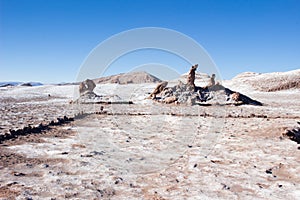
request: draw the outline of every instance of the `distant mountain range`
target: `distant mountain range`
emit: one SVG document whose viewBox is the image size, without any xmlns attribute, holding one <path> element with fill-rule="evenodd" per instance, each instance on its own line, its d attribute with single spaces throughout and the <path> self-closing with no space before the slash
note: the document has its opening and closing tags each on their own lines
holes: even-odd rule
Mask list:
<svg viewBox="0 0 300 200">
<path fill-rule="evenodd" d="M 142 71 L 140 72 L 134 72 L 124 73 L 98 78 L 92 80 L 97 84 L 114 83 L 123 84 L 130 84 L 151 83 L 155 83 L 160 82 L 162 81 L 158 78 L 146 72 Z M 36 82 L 0 82 L 0 87 L 15 86 L 39 86 L 44 84 L 37 82 Z M 78 85 L 79 83 L 80 82 L 76 82 L 74 83 L 59 83 L 54 85 Z"/>
<path fill-rule="evenodd" d="M 36 82 L 0 82 L 0 87 L 13 86 L 39 86 L 44 84 L 37 82 Z"/>
</svg>

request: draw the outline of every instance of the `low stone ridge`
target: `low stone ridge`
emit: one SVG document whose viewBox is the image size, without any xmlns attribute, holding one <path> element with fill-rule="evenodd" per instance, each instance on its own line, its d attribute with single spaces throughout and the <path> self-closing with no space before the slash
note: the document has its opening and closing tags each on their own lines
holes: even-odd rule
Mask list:
<svg viewBox="0 0 300 200">
<path fill-rule="evenodd" d="M 220 105 L 232 104 L 236 105 L 247 104 L 260 106 L 263 104 L 260 102 L 252 99 L 240 93 L 231 90 L 215 82 L 215 75 L 213 74 L 210 79 L 209 85 L 205 87 L 200 87 L 195 85 L 195 70 L 197 69 L 197 65 L 194 66 L 192 66 L 188 76 L 187 77 L 187 84 L 183 83 L 184 82 L 179 81 L 179 83 L 173 87 L 164 87 L 162 90 L 162 83 L 159 84 L 151 94 L 152 99 L 165 103 L 170 104 L 170 103 L 181 104 L 193 105 L 197 104 L 202 105 L 213 105 L 222 104 Z M 164 83 L 163 86 L 167 86 L 167 83 Z"/>
<path fill-rule="evenodd" d="M 49 130 L 51 126 L 58 126 L 74 121 L 74 119 L 73 117 L 69 117 L 65 116 L 62 118 L 57 118 L 57 121 L 53 121 L 53 120 L 47 124 L 40 123 L 38 126 L 33 126 L 29 124 L 29 125 L 19 129 L 14 130 L 12 129 L 9 130 L 10 133 L 7 133 L 3 135 L 0 135 L 0 144 L 5 141 L 8 140 L 10 140 L 16 138 L 20 136 L 25 136 L 29 134 L 37 134 L 41 133 L 46 130 Z"/>
</svg>

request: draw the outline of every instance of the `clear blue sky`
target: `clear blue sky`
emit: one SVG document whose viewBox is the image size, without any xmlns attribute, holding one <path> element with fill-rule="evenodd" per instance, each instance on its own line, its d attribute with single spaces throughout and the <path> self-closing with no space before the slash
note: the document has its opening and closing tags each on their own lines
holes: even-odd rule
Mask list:
<svg viewBox="0 0 300 200">
<path fill-rule="evenodd" d="M 239 73 L 246 71 L 262 72 L 285 71 L 300 68 L 300 0 L 294 0 L 201 0 L 114 0 L 15 0 L 0 0 L 0 81 L 28 81 L 53 82 L 66 82 L 75 80 L 81 64 L 92 49 L 101 42 L 113 35 L 129 29 L 144 27 L 162 27 L 172 29 L 188 35 L 204 47 L 215 62 L 224 78 L 229 79 Z M 183 74 L 190 66 L 172 66 Z M 149 58 L 146 51 L 141 58 L 145 57 Z M 119 72 L 128 70 L 120 67 Z M 157 55 L 155 62 L 161 57 Z"/>
</svg>

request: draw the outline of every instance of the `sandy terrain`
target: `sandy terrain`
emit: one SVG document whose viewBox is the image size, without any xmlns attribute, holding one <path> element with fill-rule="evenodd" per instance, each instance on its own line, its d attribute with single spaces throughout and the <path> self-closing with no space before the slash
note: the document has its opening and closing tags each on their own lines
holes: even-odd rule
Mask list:
<svg viewBox="0 0 300 200">
<path fill-rule="evenodd" d="M 284 199 L 300 199 L 300 152 L 298 144 L 283 136 L 284 129 L 296 127 L 300 119 L 300 89 L 294 89 L 272 92 L 265 92 L 238 84 L 234 81 L 225 81 L 224 85 L 234 90 L 240 91 L 264 103 L 264 106 L 192 106 L 159 104 L 145 99 L 156 85 L 151 83 L 122 85 L 114 84 L 98 84 L 95 90 L 96 94 L 117 95 L 126 100 L 132 100 L 135 104 L 87 105 L 69 104 L 69 100 L 76 99 L 78 86 L 70 85 L 61 86 L 49 85 L 33 87 L 12 87 L 0 88 L 1 116 L 0 134 L 9 133 L 9 129 L 21 128 L 29 124 L 36 125 L 54 120 L 58 117 L 66 116 L 70 117 L 79 112 L 86 114 L 60 126 L 52 126 L 38 134 L 30 134 L 6 141 L 0 144 L 0 199 L 157 199 Z M 101 105 L 106 112 L 99 113 Z"/>
</svg>

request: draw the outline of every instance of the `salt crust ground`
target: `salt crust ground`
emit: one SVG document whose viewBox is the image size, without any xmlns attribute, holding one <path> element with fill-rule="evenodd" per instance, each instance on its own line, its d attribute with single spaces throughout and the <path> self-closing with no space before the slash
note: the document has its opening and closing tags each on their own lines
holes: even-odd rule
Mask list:
<svg viewBox="0 0 300 200">
<path fill-rule="evenodd" d="M 262 107 L 246 106 L 205 107 L 195 106 L 191 107 L 163 105 L 144 99 L 156 84 L 141 84 L 121 85 L 111 84 L 97 85 L 95 92 L 99 94 L 118 94 L 121 98 L 134 100 L 135 105 L 105 105 L 104 109 L 111 115 L 100 115 L 92 114 L 61 127 L 57 127 L 50 131 L 39 135 L 31 135 L 1 144 L 0 181 L 0 199 L 7 199 L 165 199 L 300 199 L 300 193 L 300 159 L 298 145 L 294 142 L 282 137 L 283 129 L 295 126 L 300 119 L 300 90 L 290 90 L 267 93 L 240 86 L 232 82 L 224 82 L 225 86 L 244 93 L 266 104 Z M 89 112 L 98 111 L 101 105 L 93 106 L 75 106 L 67 103 L 76 95 L 77 86 L 40 86 L 32 87 L 1 88 L 1 135 L 13 127 L 21 127 L 28 123 L 37 124 L 44 120 L 48 121 L 64 115 L 70 116 L 79 111 Z"/>
</svg>

